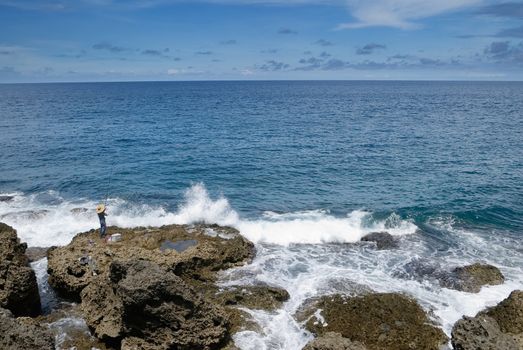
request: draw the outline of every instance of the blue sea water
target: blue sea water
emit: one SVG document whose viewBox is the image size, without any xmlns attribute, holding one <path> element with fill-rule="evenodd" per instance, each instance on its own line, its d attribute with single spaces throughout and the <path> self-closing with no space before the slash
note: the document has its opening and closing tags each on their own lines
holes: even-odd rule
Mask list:
<svg viewBox="0 0 523 350">
<path fill-rule="evenodd" d="M 265 333 L 243 333 L 235 339 L 242 349 L 299 349 L 310 336 L 290 317 L 305 298 L 333 291 L 323 289 L 329 278 L 354 277 L 349 281 L 365 284 L 377 290 L 409 290 L 426 307 L 434 310 L 445 332 L 463 314 L 471 314 L 506 297 L 512 288 L 523 288 L 523 82 L 397 82 L 279 81 L 275 82 L 170 82 L 0 85 L 0 194 L 14 197 L 0 203 L 0 220 L 13 225 L 30 245 L 66 244 L 75 233 L 96 226 L 96 218 L 90 211 L 97 202 L 108 200 L 111 224 L 133 226 L 204 221 L 233 225 L 258 245 L 259 256 L 251 266 L 251 281 L 260 280 L 288 288 L 292 299 L 278 314 L 280 324 L 265 314 L 253 310 L 253 316 L 263 327 Z M 426 287 L 414 278 L 407 283 L 396 277 L 406 260 L 430 259 L 447 268 L 480 260 L 498 265 L 508 278 L 504 287 L 489 287 L 469 302 L 458 292 Z M 386 255 L 362 248 L 340 248 L 329 243 L 354 242 L 372 230 L 387 230 L 404 240 L 399 252 Z M 225 283 L 240 283 L 233 273 Z"/>
</svg>

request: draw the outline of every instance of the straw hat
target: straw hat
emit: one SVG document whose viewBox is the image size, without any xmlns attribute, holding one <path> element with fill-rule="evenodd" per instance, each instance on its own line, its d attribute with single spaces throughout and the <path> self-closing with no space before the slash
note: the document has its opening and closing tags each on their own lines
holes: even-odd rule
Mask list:
<svg viewBox="0 0 523 350">
<path fill-rule="evenodd" d="M 97 204 L 96 210 L 97 214 L 100 214 L 104 212 L 106 208 L 104 204 L 99 204 L 98 206 Z"/>
</svg>

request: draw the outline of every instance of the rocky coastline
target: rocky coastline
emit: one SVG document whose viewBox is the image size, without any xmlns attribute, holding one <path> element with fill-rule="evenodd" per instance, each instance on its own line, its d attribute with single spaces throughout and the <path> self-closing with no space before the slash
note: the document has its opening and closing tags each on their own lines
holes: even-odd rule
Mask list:
<svg viewBox="0 0 523 350">
<path fill-rule="evenodd" d="M 262 309 L 271 312 L 280 308 L 289 298 L 289 292 L 280 288 L 266 284 L 222 287 L 217 284 L 220 271 L 248 264 L 256 255 L 255 246 L 234 229 L 215 225 L 173 225 L 158 227 L 140 227 L 129 229 L 109 227 L 109 234 L 119 233 L 122 239 L 106 242 L 100 238 L 97 230 L 80 233 L 66 246 L 26 250 L 27 246 L 20 242 L 14 229 L 0 222 L 0 348 L 9 350 L 70 348 L 107 350 L 112 349 L 137 350 L 170 349 L 235 350 L 233 335 L 242 330 L 262 331 L 243 308 Z M 412 296 L 399 293 L 378 293 L 366 288 L 352 295 L 331 294 L 306 301 L 294 316 L 297 322 L 315 337 L 303 348 L 307 350 L 363 350 L 444 349 L 467 350 L 478 349 L 523 350 L 523 291 L 513 291 L 510 296 L 497 305 L 479 312 L 475 317 L 464 317 L 455 324 L 449 338 Z M 427 261 L 411 261 L 405 266 L 411 277 L 422 279 L 433 278 L 444 288 L 454 289 L 469 293 L 478 293 L 484 285 L 504 284 L 504 276 L 495 266 L 478 263 L 458 267 L 451 271 L 445 271 Z M 42 315 L 36 275 L 28 263 L 46 256 L 47 260 L 48 283 L 66 305 Z M 64 314 L 75 317 L 86 326 L 87 331 L 72 334 L 58 346 L 59 335 L 53 326 Z M 365 236 L 360 244 L 371 245 L 380 250 L 393 249 L 400 243 L 385 231 Z"/>
</svg>

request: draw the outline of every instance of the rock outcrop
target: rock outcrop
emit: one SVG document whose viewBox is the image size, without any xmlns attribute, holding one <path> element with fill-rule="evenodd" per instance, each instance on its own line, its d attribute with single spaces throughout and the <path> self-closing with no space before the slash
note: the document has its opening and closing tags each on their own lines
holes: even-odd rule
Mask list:
<svg viewBox="0 0 523 350">
<path fill-rule="evenodd" d="M 33 324 L 28 318 L 14 318 L 12 313 L 8 310 L 0 308 L 0 349 L 7 350 L 33 350 L 37 349 L 42 350 L 54 350 L 55 348 L 54 338 L 49 330 L 41 326 Z"/>
<path fill-rule="evenodd" d="M 327 332 L 322 336 L 315 339 L 309 342 L 302 350 L 367 350 L 364 345 L 358 342 L 353 342 L 346 338 L 342 337 L 340 333 L 331 332 Z"/>
<path fill-rule="evenodd" d="M 36 277 L 34 272 L 29 265 L 29 261 L 25 253 L 27 246 L 25 243 L 20 243 L 15 230 L 6 224 L 0 223 L 0 307 L 8 309 L 16 316 L 34 316 L 40 313 L 41 306 Z"/>
<path fill-rule="evenodd" d="M 117 262 L 111 263 L 108 279 L 103 275 L 99 276 L 81 292 L 82 306 L 87 323 L 97 337 L 109 342 L 123 340 L 121 347 L 131 349 L 218 349 L 228 340 L 228 320 L 223 309 L 208 302 L 198 294 L 179 277 L 154 263 L 142 260 L 123 263 Z"/>
<path fill-rule="evenodd" d="M 438 350 L 449 340 L 441 329 L 432 325 L 426 314 L 417 302 L 402 294 L 390 293 L 374 293 L 361 296 L 347 297 L 340 295 L 325 296 L 318 299 L 308 307 L 308 312 L 302 313 L 300 317 L 306 317 L 305 325 L 307 329 L 318 336 L 322 336 L 328 332 L 333 332 L 337 333 L 353 342 L 360 342 L 369 350 L 401 350 L 406 349 L 429 350 Z"/>
<path fill-rule="evenodd" d="M 231 287 L 218 293 L 215 298 L 223 305 L 240 305 L 252 309 L 261 309 L 270 311 L 281 307 L 282 304 L 289 299 L 289 294 L 286 290 L 276 287 L 265 285 L 255 285 L 253 286 L 237 286 Z"/>
<path fill-rule="evenodd" d="M 387 232 L 374 232 L 369 234 L 368 234 L 361 238 L 361 241 L 368 242 L 374 242 L 378 250 L 383 250 L 396 248 L 398 247 L 398 243 L 392 235 Z"/>
<path fill-rule="evenodd" d="M 414 259 L 404 265 L 402 270 L 396 272 L 395 275 L 402 278 L 412 278 L 421 281 L 431 279 L 435 281 L 442 287 L 472 293 L 478 293 L 484 285 L 498 285 L 504 283 L 504 277 L 500 270 L 496 267 L 491 265 L 478 263 L 455 268 L 450 270 L 443 269 L 441 265 L 427 259 Z"/>
<path fill-rule="evenodd" d="M 125 229 L 110 227 L 108 234 L 121 233 L 121 241 L 104 243 L 95 230 L 79 234 L 66 247 L 52 248 L 48 251 L 49 282 L 61 295 L 81 301 L 81 308 L 87 323 L 95 336 L 109 345 L 129 349 L 221 349 L 230 341 L 231 333 L 249 326 L 249 315 L 234 307 L 244 300 L 247 304 L 257 302 L 267 308 L 282 302 L 286 292 L 275 289 L 254 288 L 243 294 L 243 289 L 233 289 L 217 297 L 216 275 L 218 271 L 240 265 L 252 259 L 255 253 L 253 244 L 245 239 L 234 229 L 216 226 L 197 225 L 193 226 L 171 225 L 158 228 L 145 228 Z"/>
<path fill-rule="evenodd" d="M 508 298 L 504 300 L 496 306 L 480 312 L 474 317 L 464 317 L 455 324 L 452 331 L 452 337 L 451 341 L 455 350 L 519 350 L 523 349 L 523 291 L 513 291 Z"/>
<path fill-rule="evenodd" d="M 489 285 L 498 285 L 504 283 L 504 277 L 500 270 L 496 267 L 491 265 L 478 263 L 473 263 L 475 264 L 455 268 L 450 275 L 441 277 L 440 279 L 440 286 L 471 293 L 477 293 L 481 290 L 482 286 Z"/>
<path fill-rule="evenodd" d="M 117 232 L 122 234 L 122 240 L 114 243 L 106 243 L 98 237 L 96 230 L 78 234 L 69 245 L 58 248 L 51 248 L 48 252 L 48 264 L 49 282 L 52 287 L 63 296 L 79 300 L 80 292 L 99 275 L 106 275 L 112 261 L 127 261 L 141 259 L 153 262 L 183 278 L 190 284 L 196 285 L 200 282 L 211 281 L 215 280 L 216 271 L 233 267 L 250 260 L 255 253 L 253 244 L 245 239 L 234 229 L 215 226 L 193 226 L 171 225 L 158 228 L 145 228 L 125 229 L 109 227 L 108 234 Z"/>
</svg>

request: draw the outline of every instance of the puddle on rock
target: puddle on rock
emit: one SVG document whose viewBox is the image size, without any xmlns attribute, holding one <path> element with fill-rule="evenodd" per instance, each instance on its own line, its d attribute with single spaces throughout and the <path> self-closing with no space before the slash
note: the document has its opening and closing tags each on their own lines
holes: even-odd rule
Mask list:
<svg viewBox="0 0 523 350">
<path fill-rule="evenodd" d="M 175 250 L 179 253 L 180 253 L 197 244 L 197 240 L 184 240 L 173 242 L 169 240 L 165 240 L 161 245 L 160 248 L 161 251 L 171 250 Z"/>
</svg>

